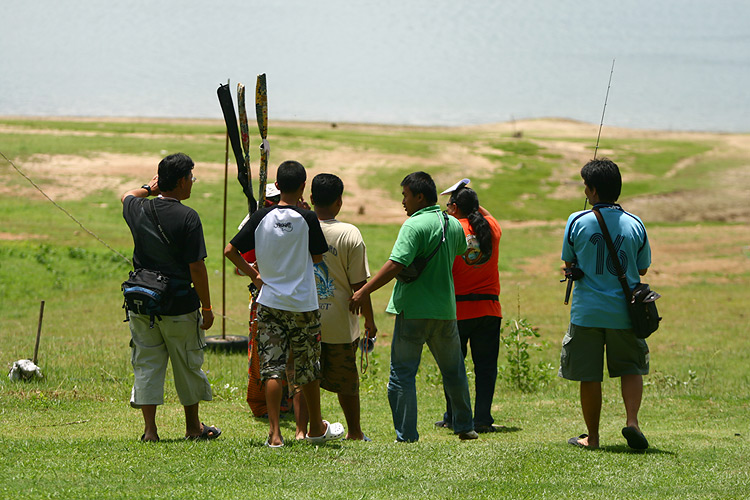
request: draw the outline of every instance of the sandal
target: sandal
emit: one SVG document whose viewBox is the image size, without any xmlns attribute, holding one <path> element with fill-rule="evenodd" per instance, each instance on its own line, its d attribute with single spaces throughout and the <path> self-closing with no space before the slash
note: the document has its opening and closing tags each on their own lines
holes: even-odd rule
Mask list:
<svg viewBox="0 0 750 500">
<path fill-rule="evenodd" d="M 222 432 L 221 430 L 213 426 L 209 426 L 201 423 L 203 429 L 201 434 L 196 436 L 186 436 L 185 439 L 188 440 L 210 440 L 218 438 Z"/>
<path fill-rule="evenodd" d="M 266 447 L 273 448 L 280 448 L 285 446 L 285 444 L 283 438 L 282 439 L 281 444 L 275 445 L 271 444 L 270 441 L 270 436 L 265 442 L 264 446 Z"/>
<path fill-rule="evenodd" d="M 307 434 L 305 438 L 306 441 L 312 444 L 324 444 L 329 441 L 340 439 L 345 435 L 345 430 L 343 425 L 337 422 L 332 424 L 325 420 L 322 421 L 326 425 L 326 429 L 324 435 L 312 437 Z"/>
<path fill-rule="evenodd" d="M 584 433 L 579 436 L 570 438 L 567 442 L 571 445 L 581 448 L 588 449 L 589 447 L 581 443 L 579 440 L 588 437 L 588 436 L 589 435 Z"/>
<path fill-rule="evenodd" d="M 631 427 L 624 427 L 621 432 L 623 436 L 627 441 L 628 446 L 633 449 L 638 450 L 644 450 L 648 448 L 649 444 L 643 433 L 634 427 L 630 426 Z"/>
</svg>

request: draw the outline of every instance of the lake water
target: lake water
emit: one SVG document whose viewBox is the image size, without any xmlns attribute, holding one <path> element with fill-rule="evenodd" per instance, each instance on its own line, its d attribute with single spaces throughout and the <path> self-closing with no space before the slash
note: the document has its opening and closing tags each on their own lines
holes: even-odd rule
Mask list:
<svg viewBox="0 0 750 500">
<path fill-rule="evenodd" d="M 286 0 L 282 2 L 165 0 L 106 2 L 95 0 L 3 0 L 0 35 L 0 115 L 142 116 L 147 117 L 222 117 L 215 92 L 221 81 L 242 82 L 253 89 L 257 73 L 267 73 L 270 117 L 274 119 L 367 122 L 432 125 L 463 125 L 552 116 L 599 123 L 612 61 L 616 59 L 605 124 L 640 128 L 750 132 L 750 3 L 746 0 L 451 0 L 381 0 L 377 2 Z"/>
</svg>

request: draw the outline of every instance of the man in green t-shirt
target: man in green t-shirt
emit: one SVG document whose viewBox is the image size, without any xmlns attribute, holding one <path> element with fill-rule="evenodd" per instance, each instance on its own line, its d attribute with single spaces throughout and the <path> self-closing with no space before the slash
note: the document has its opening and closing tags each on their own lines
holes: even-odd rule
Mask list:
<svg viewBox="0 0 750 500">
<path fill-rule="evenodd" d="M 396 315 L 391 349 L 391 361 L 388 395 L 398 442 L 413 442 L 419 439 L 417 428 L 417 401 L 415 380 L 424 343 L 428 345 L 442 374 L 444 387 L 453 408 L 453 430 L 462 440 L 478 438 L 473 425 L 467 378 L 457 330 L 455 296 L 452 275 L 452 266 L 455 256 L 463 254 L 467 248 L 463 230 L 459 220 L 442 213 L 438 205 L 436 187 L 430 175 L 424 172 L 414 172 L 405 177 L 401 183 L 404 207 L 409 218 L 402 226 L 389 258 L 372 280 L 356 291 L 350 300 L 350 309 L 358 314 L 369 295 L 389 282 L 417 261 L 429 259 L 419 277 L 412 282 L 398 281 L 395 285 L 386 311 Z"/>
</svg>

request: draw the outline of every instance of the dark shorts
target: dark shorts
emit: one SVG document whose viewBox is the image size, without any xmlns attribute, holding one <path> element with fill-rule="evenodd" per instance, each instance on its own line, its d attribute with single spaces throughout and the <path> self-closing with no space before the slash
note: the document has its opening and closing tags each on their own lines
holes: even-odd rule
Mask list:
<svg viewBox="0 0 750 500">
<path fill-rule="evenodd" d="M 357 370 L 356 359 L 357 346 L 359 341 L 355 341 L 350 344 L 335 344 L 321 343 L 321 388 L 336 393 L 344 395 L 355 395 L 359 393 L 359 378 Z"/>
<path fill-rule="evenodd" d="M 636 338 L 630 329 L 611 329 L 591 327 L 583 327 L 571 324 L 563 340 L 559 376 L 568 380 L 601 382 L 603 378 L 603 361 L 606 347 L 606 355 L 608 372 L 610 377 L 619 377 L 625 375 L 645 375 L 649 373 L 649 349 L 645 340 Z"/>
</svg>

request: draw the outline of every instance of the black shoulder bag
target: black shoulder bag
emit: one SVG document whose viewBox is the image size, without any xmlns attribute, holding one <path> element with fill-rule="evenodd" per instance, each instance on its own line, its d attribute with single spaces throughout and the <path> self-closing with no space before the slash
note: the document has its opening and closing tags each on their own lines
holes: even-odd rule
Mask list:
<svg viewBox="0 0 750 500">
<path fill-rule="evenodd" d="M 171 296 L 169 292 L 170 278 L 160 272 L 141 268 L 130 271 L 128 280 L 122 283 L 121 287 L 124 297 L 124 302 L 123 306 L 126 310 L 126 321 L 128 321 L 127 310 L 139 314 L 148 315 L 150 319 L 149 327 L 153 329 L 155 318 L 161 319 L 160 315 L 169 305 Z M 154 207 L 154 200 L 150 199 L 146 202 L 148 206 L 147 215 L 158 231 L 161 239 L 169 250 L 170 242 L 163 230 Z"/>
<path fill-rule="evenodd" d="M 632 323 L 632 330 L 637 338 L 645 339 L 659 328 L 660 319 L 655 301 L 662 296 L 654 291 L 650 290 L 649 285 L 645 283 L 638 283 L 631 291 L 628 282 L 605 222 L 598 208 L 594 206 L 592 210 L 597 218 L 607 245 L 610 257 L 614 265 L 625 296 L 629 315 Z"/>
<path fill-rule="evenodd" d="M 417 280 L 426 267 L 429 262 L 436 254 L 445 240 L 448 221 L 448 216 L 445 212 L 441 212 L 444 218 L 442 238 L 437 247 L 426 257 L 416 257 L 410 265 L 403 268 L 400 273 L 396 277 L 397 280 L 404 283 L 411 283 Z"/>
</svg>

